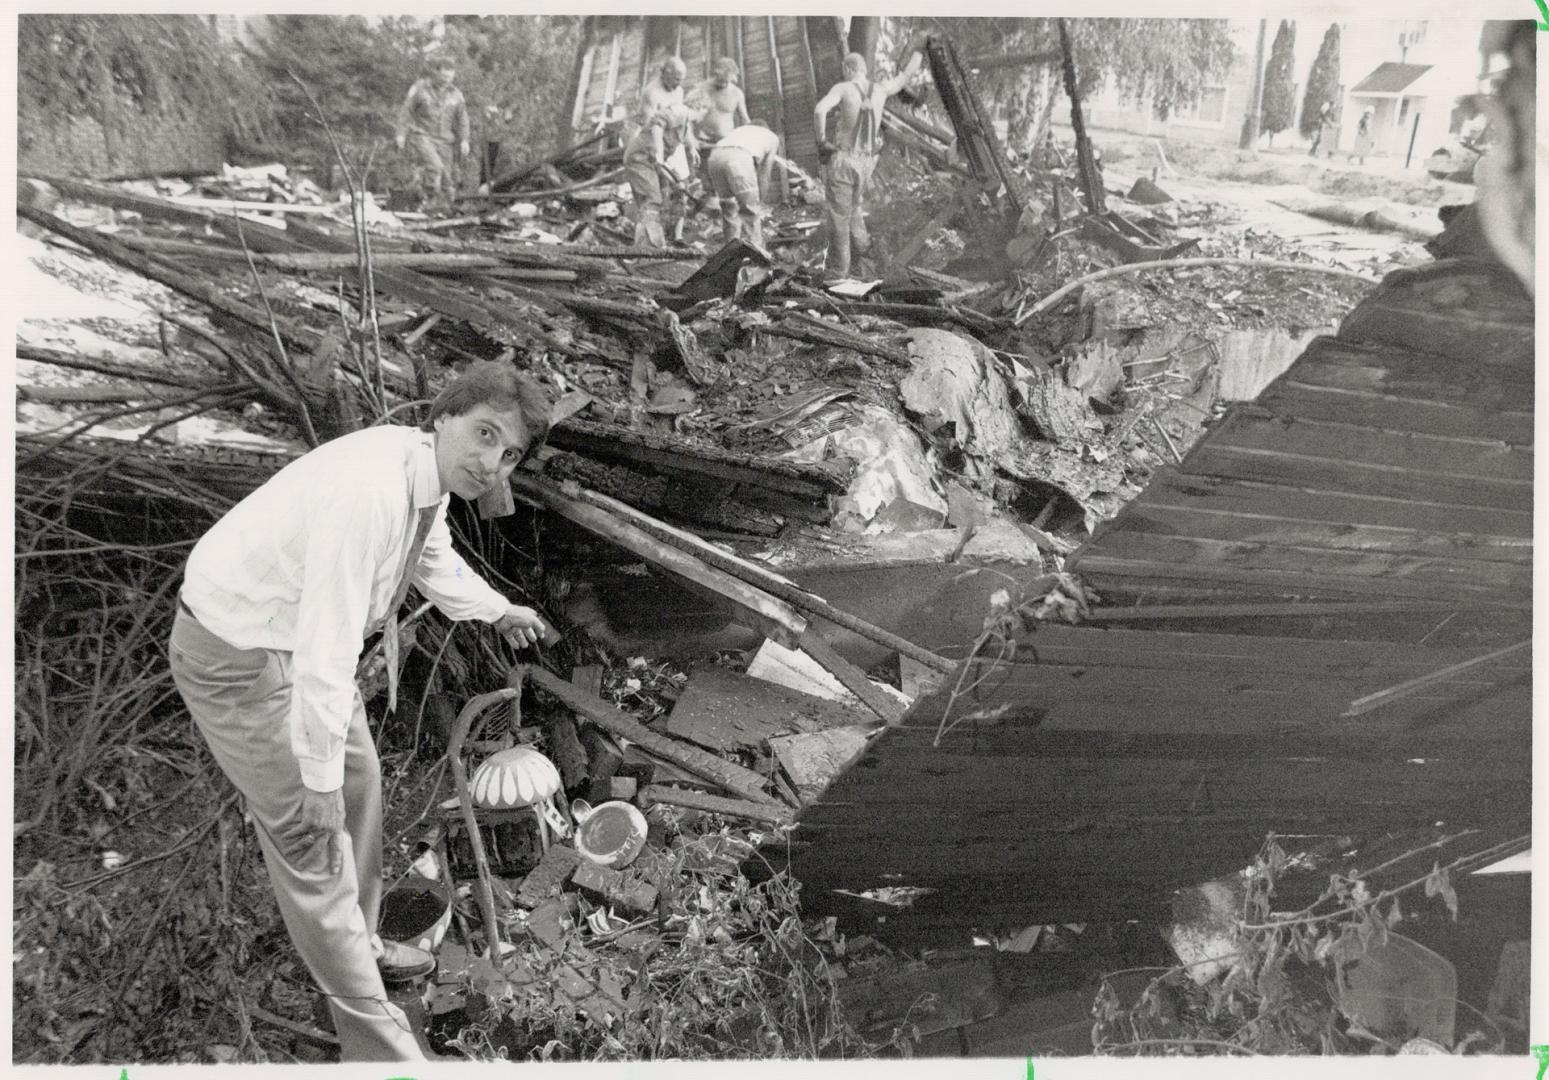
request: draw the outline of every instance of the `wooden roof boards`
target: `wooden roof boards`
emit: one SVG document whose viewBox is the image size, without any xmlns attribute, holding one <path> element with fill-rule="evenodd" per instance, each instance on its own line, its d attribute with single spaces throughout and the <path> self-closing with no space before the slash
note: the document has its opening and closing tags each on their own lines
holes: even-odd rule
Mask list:
<svg viewBox="0 0 1549 1080">
<path fill-rule="evenodd" d="M 1530 606 L 1532 562 L 1533 430 L 1532 312 L 1519 287 L 1478 264 L 1443 263 L 1394 274 L 1351 314 L 1337 337 L 1320 338 L 1252 403 L 1235 407 L 1203 437 L 1177 468 L 1166 470 L 1069 561 L 1100 592 L 1123 597 L 1142 584 L 1156 598 L 1159 581 L 1208 583 L 1225 603 L 1245 597 L 1377 597 L 1525 611 Z"/>
<path fill-rule="evenodd" d="M 1021 636 L 1010 659 L 974 661 L 882 734 L 800 819 L 788 855 L 808 910 L 864 918 L 869 932 L 923 943 L 1036 923 L 1160 916 L 1171 890 L 1233 872 L 1249 862 L 1268 832 L 1381 838 L 1436 827 L 1473 831 L 1455 842 L 1467 850 L 1529 831 L 1531 668 L 1528 650 L 1506 650 L 1531 638 L 1533 427 L 1532 303 L 1504 270 L 1477 263 L 1446 262 L 1391 274 L 1346 320 L 1337 336 L 1320 338 L 1252 403 L 1231 408 L 1175 469 L 1166 470 L 1066 563 L 1102 597 L 1097 614 L 1158 612 L 1150 629 L 1042 624 Z M 907 907 L 889 907 L 857 895 L 887 886 L 927 890 Z M 1431 675 L 1435 678 L 1372 711 L 1348 716 L 1353 703 Z"/>
</svg>

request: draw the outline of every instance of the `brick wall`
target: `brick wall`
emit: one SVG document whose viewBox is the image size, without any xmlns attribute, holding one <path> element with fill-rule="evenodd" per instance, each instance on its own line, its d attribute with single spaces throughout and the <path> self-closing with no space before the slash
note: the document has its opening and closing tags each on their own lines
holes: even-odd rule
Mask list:
<svg viewBox="0 0 1549 1080">
<path fill-rule="evenodd" d="M 20 173 L 62 174 L 97 179 L 122 178 L 151 175 L 218 172 L 226 154 L 227 136 L 224 123 L 199 117 L 149 116 L 132 111 L 106 129 L 100 121 L 89 117 L 45 117 L 27 110 L 18 110 L 17 168 Z"/>
</svg>

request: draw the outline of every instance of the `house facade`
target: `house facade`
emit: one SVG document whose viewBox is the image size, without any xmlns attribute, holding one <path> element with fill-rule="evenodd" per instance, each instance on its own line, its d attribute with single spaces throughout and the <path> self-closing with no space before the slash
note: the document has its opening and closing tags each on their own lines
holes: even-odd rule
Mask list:
<svg viewBox="0 0 1549 1080">
<path fill-rule="evenodd" d="M 1348 153 L 1354 145 L 1357 121 L 1365 108 L 1373 109 L 1374 157 L 1411 157 L 1415 166 L 1458 130 L 1466 118 L 1458 100 L 1477 91 L 1481 74 L 1478 48 L 1483 20 L 1459 18 L 1417 20 L 1358 18 L 1340 20 L 1341 50 L 1338 122 L 1332 141 L 1334 151 Z M 1220 83 L 1207 88 L 1199 101 L 1164 120 L 1155 117 L 1148 102 L 1124 101 L 1111 87 L 1090 101 L 1087 121 L 1096 127 L 1236 146 L 1253 102 L 1253 77 L 1259 19 L 1233 19 L 1230 28 L 1238 50 L 1231 68 Z M 1330 22 L 1318 19 L 1294 20 L 1297 32 L 1293 71 L 1296 118 L 1288 130 L 1261 138 L 1261 145 L 1307 146 L 1297 130 L 1308 75 Z M 1266 62 L 1279 20 L 1267 21 L 1264 58 Z"/>
</svg>

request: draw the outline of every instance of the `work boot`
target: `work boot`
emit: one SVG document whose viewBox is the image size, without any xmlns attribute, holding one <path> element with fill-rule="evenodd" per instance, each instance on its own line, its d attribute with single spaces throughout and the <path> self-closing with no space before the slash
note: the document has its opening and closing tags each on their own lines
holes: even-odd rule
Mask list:
<svg viewBox="0 0 1549 1080">
<path fill-rule="evenodd" d="M 402 984 L 427 976 L 436 969 L 436 959 L 430 952 L 402 943 L 383 939 L 381 943 L 382 953 L 375 959 L 385 984 Z"/>
</svg>

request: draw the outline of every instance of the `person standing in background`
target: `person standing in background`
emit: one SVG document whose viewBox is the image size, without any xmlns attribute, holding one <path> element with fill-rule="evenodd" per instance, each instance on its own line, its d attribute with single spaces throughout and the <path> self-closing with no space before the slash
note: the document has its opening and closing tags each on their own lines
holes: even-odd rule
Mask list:
<svg viewBox="0 0 1549 1080">
<path fill-rule="evenodd" d="M 456 193 L 458 160 L 466 160 L 470 150 L 470 130 L 467 106 L 462 92 L 454 85 L 455 65 L 448 57 L 437 57 L 430 62 L 430 74 L 414 82 L 400 107 L 395 121 L 395 144 L 400 151 L 407 150 L 422 207 L 448 210 Z"/>
<path fill-rule="evenodd" d="M 870 81 L 865 59 L 857 53 L 847 54 L 842 63 L 843 80 L 831 88 L 814 106 L 814 121 L 825 186 L 828 248 L 825 272 L 831 278 L 844 278 L 850 275 L 852 251 L 861 256 L 869 250 L 869 238 L 864 219 L 864 199 L 881 147 L 882 116 L 887 99 L 902 89 L 922 66 L 925 37 L 919 34 L 911 44 L 912 54 L 905 69 L 890 79 Z M 831 141 L 827 136 L 828 113 L 837 108 L 838 116 Z"/>
</svg>

